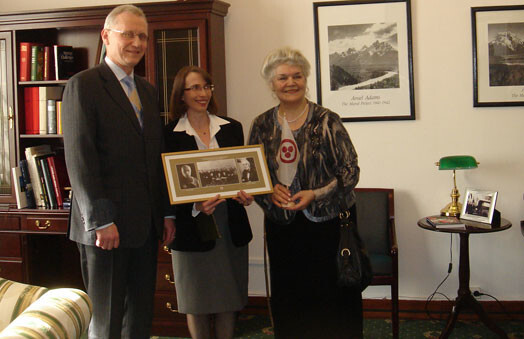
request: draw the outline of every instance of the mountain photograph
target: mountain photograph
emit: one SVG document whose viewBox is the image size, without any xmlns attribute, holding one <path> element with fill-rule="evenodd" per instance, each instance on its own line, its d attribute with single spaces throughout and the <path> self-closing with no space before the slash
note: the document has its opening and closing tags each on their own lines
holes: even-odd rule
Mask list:
<svg viewBox="0 0 524 339">
<path fill-rule="evenodd" d="M 489 56 L 489 80 L 490 86 L 524 86 L 524 23 L 505 23 L 503 24 L 488 24 L 488 30 L 489 40 L 488 44 Z"/>
<path fill-rule="evenodd" d="M 328 26 L 330 81 L 331 91 L 346 90 L 350 89 L 355 90 L 362 89 L 399 88 L 399 62 L 396 23 L 378 23 L 374 24 L 365 24 Z"/>
</svg>

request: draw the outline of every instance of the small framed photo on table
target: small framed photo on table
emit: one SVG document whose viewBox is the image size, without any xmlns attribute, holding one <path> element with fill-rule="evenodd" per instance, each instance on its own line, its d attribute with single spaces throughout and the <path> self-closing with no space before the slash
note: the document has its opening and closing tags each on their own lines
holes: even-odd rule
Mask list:
<svg viewBox="0 0 524 339">
<path fill-rule="evenodd" d="M 491 224 L 493 217 L 497 196 L 497 191 L 478 190 L 469 188 L 466 189 L 464 201 L 460 217 L 461 219 L 465 219 L 483 223 L 487 223 Z"/>
<path fill-rule="evenodd" d="M 191 151 L 167 153 L 162 154 L 163 165 L 171 204 L 177 204 L 204 201 L 219 194 L 223 198 L 230 198 L 236 196 L 238 191 L 242 190 L 251 195 L 266 194 L 273 192 L 273 188 L 262 145 L 251 145 L 247 146 L 231 147 L 197 151 Z"/>
</svg>

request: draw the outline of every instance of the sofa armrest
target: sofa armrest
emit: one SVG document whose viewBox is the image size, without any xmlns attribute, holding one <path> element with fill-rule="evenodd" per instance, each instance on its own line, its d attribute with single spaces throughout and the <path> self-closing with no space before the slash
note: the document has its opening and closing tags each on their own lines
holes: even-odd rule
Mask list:
<svg viewBox="0 0 524 339">
<path fill-rule="evenodd" d="M 47 288 L 25 284 L 1 278 L 0 279 L 0 332 L 6 327 L 30 305 L 48 291 Z"/>
<path fill-rule="evenodd" d="M 86 293 L 80 290 L 69 288 L 63 288 L 50 290 L 29 306 L 0 333 L 0 338 L 20 338 L 24 337 L 59 338 L 67 339 L 74 338 L 79 338 L 86 330 L 90 322 L 92 311 L 92 305 L 90 300 Z"/>
</svg>

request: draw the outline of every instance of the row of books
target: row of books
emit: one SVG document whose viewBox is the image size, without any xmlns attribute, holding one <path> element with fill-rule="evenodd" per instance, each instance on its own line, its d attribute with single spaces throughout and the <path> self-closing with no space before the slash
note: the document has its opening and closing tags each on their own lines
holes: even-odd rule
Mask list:
<svg viewBox="0 0 524 339">
<path fill-rule="evenodd" d="M 68 80 L 74 73 L 74 55 L 72 46 L 62 45 L 44 46 L 43 44 L 28 42 L 20 42 L 20 59 L 19 77 L 20 81 L 36 81 L 59 80 Z"/>
<path fill-rule="evenodd" d="M 61 102 L 63 87 L 59 86 L 41 86 L 39 87 L 24 87 L 24 120 L 25 134 L 62 134 L 61 121 Z"/>
<path fill-rule="evenodd" d="M 21 160 L 18 167 L 12 168 L 18 208 L 35 208 L 39 207 L 51 209 L 64 207 L 64 187 L 69 185 L 64 159 L 54 153 L 49 145 L 38 145 L 40 146 L 29 147 L 25 149 L 26 159 Z"/>
</svg>

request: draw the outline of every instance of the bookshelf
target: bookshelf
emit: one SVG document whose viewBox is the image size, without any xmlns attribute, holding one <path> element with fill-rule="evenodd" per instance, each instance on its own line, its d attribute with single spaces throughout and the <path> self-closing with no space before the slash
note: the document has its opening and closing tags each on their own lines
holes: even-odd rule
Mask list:
<svg viewBox="0 0 524 339">
<path fill-rule="evenodd" d="M 24 92 L 31 87 L 64 87 L 68 80 L 20 81 L 20 42 L 39 43 L 46 46 L 61 45 L 73 45 L 75 73 L 94 66 L 99 61 L 101 48 L 100 33 L 106 16 L 114 6 L 93 6 L 86 7 L 7 13 L 0 13 L 0 97 L 6 98 L 0 102 L 0 276 L 22 282 L 50 287 L 69 286 L 83 288 L 76 245 L 66 238 L 69 210 L 65 208 L 48 209 L 44 208 L 18 209 L 11 170 L 26 158 L 25 148 L 43 145 L 49 145 L 57 158 L 63 156 L 63 140 L 61 134 L 28 134 L 25 129 L 25 115 Z M 144 11 L 148 19 L 149 39 L 146 55 L 134 71 L 143 76 L 158 89 L 162 116 L 166 123 L 169 98 L 174 77 L 179 68 L 189 64 L 199 65 L 207 69 L 213 77 L 216 88 L 214 94 L 223 114 L 227 114 L 224 39 L 224 18 L 227 14 L 229 3 L 215 0 L 185 0 L 138 4 Z M 176 300 L 170 254 L 160 247 L 159 252 L 153 330 L 152 335 L 188 336 L 184 316 L 176 312 Z"/>
</svg>

